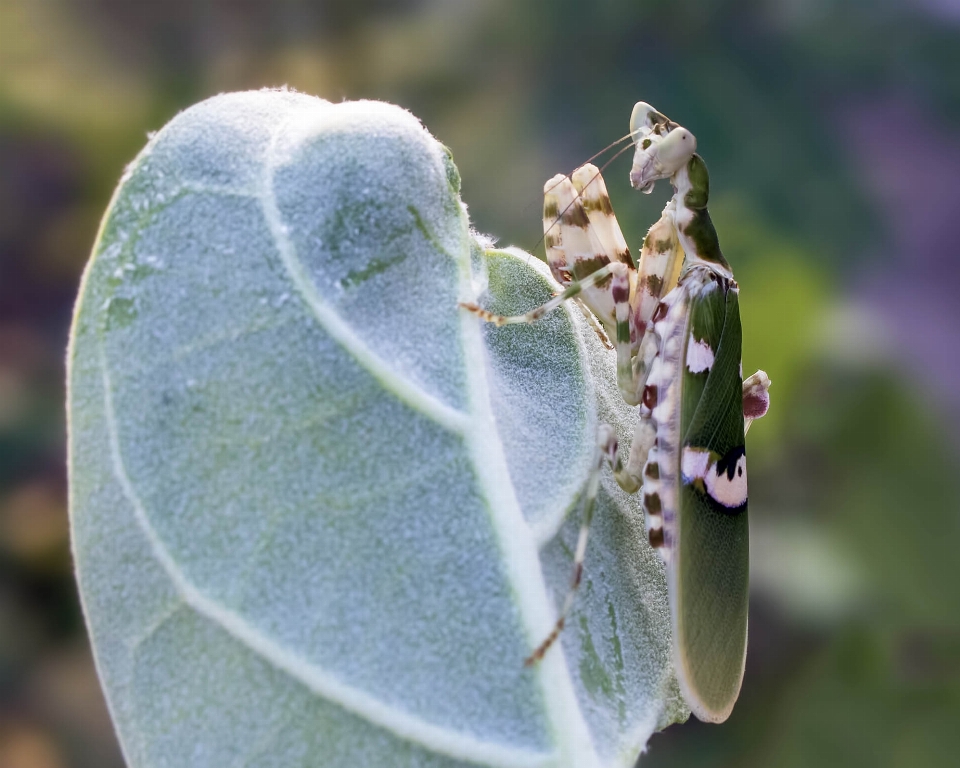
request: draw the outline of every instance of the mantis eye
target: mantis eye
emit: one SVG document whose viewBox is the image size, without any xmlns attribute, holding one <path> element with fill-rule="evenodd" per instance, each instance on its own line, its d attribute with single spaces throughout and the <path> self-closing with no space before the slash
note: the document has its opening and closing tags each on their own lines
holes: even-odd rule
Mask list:
<svg viewBox="0 0 960 768">
<path fill-rule="evenodd" d="M 657 165 L 661 167 L 664 173 L 671 175 L 685 165 L 696 152 L 696 140 L 692 133 L 685 128 L 679 127 L 672 131 L 656 145 Z"/>
</svg>

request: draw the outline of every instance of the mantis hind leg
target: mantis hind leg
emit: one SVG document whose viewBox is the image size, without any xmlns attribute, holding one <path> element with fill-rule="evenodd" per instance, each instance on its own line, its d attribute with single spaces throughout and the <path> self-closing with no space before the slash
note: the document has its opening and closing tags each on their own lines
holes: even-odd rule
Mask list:
<svg viewBox="0 0 960 768">
<path fill-rule="evenodd" d="M 573 570 L 568 591 L 559 615 L 551 631 L 525 661 L 525 665 L 529 666 L 538 662 L 560 636 L 581 584 L 587 545 L 599 486 L 600 475 L 606 462 L 610 463 L 618 483 L 629 493 L 633 493 L 640 488 L 639 475 L 655 437 L 652 424 L 648 417 L 640 420 L 627 464 L 621 462 L 615 430 L 605 423 L 599 427 L 595 456 L 587 479 L 581 491 L 583 513 L 574 556 Z"/>
</svg>

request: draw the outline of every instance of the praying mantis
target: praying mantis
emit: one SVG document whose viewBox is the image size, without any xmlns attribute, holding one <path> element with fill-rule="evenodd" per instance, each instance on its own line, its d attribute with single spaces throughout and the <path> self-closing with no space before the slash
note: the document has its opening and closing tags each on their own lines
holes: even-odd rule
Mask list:
<svg viewBox="0 0 960 768">
<path fill-rule="evenodd" d="M 747 641 L 749 549 L 745 435 L 754 419 L 764 416 L 769 406 L 770 379 L 762 369 L 742 380 L 739 288 L 708 213 L 709 176 L 692 133 L 642 101 L 633 107 L 629 134 L 636 148 L 629 180 L 634 188 L 648 193 L 658 180 L 669 179 L 675 192 L 646 236 L 636 266 L 624 239 L 599 169 L 588 163 L 567 176 L 558 174 L 545 183 L 543 218 L 547 262 L 562 291 L 547 303 L 517 317 L 495 315 L 470 302 L 461 306 L 495 325 L 534 322 L 566 301 L 577 301 L 593 315 L 615 351 L 617 383 L 623 399 L 639 411 L 628 458 L 624 462 L 614 430 L 606 424 L 599 427 L 596 458 L 582 490 L 583 520 L 578 538 L 570 588 L 554 628 L 526 660 L 529 665 L 540 660 L 559 637 L 580 585 L 600 472 L 608 463 L 619 485 L 629 493 L 641 492 L 648 540 L 665 561 L 673 635 L 673 660 L 682 695 L 693 713 L 703 721 L 722 722 L 730 715 L 742 683 Z"/>
</svg>

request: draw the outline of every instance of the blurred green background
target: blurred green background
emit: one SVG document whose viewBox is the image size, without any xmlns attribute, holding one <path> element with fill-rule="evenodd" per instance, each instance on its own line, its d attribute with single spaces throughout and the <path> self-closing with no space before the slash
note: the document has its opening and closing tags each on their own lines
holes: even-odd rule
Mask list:
<svg viewBox="0 0 960 768">
<path fill-rule="evenodd" d="M 507 243 L 534 249 L 540 238 L 541 184 L 624 134 L 633 102 L 644 99 L 694 131 L 712 174 L 711 211 L 742 288 L 746 372 L 763 366 L 773 379 L 773 410 L 751 430 L 751 506 L 754 562 L 749 659 L 740 703 L 723 727 L 690 722 L 653 737 L 643 766 L 960 766 L 960 505 L 954 485 L 960 474 L 960 240 L 960 3 L 955 0 L 648 0 L 322 0 L 129 2 L 121 0 L 0 0 L 0 768 L 122 765 L 91 662 L 71 573 L 65 504 L 63 362 L 72 302 L 102 213 L 125 164 L 175 112 L 220 91 L 284 85 L 328 98 L 384 98 L 409 108 L 454 152 L 475 226 Z M 667 197 L 663 188 L 649 198 L 629 191 L 624 157 L 605 172 L 629 243 L 635 247 Z"/>
</svg>

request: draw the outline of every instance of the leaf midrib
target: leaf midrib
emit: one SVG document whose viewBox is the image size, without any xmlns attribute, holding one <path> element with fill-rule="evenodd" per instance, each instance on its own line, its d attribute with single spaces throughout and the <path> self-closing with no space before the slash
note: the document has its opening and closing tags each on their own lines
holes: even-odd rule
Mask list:
<svg viewBox="0 0 960 768">
<path fill-rule="evenodd" d="M 392 369 L 322 300 L 286 234 L 273 190 L 276 144 L 285 127 L 282 123 L 274 132 L 265 158 L 261 189 L 251 196 L 258 198 L 279 255 L 292 284 L 321 327 L 389 392 L 418 412 L 465 439 L 483 493 L 488 503 L 527 634 L 532 638 L 546 634 L 555 618 L 539 562 L 538 543 L 526 523 L 510 481 L 504 449 L 496 428 L 484 365 L 467 366 L 470 409 L 465 413 L 447 405 Z M 216 624 L 255 654 L 323 698 L 408 741 L 444 756 L 498 768 L 532 768 L 554 764 L 558 754 L 515 748 L 475 738 L 466 733 L 442 727 L 383 702 L 364 691 L 345 684 L 321 668 L 286 650 L 237 614 L 209 598 L 186 577 L 152 525 L 148 515 L 125 469 L 113 400 L 112 384 L 102 331 L 97 338 L 112 470 L 152 551 L 185 603 L 200 615 Z M 537 669 L 549 721 L 566 765 L 593 767 L 599 763 L 578 704 L 562 649 L 558 647 Z M 486 354 L 475 317 L 461 313 L 461 340 L 468 353 L 466 360 L 483 360 Z M 459 257 L 462 296 L 472 299 L 467 220 L 461 213 L 463 245 Z M 139 158 L 141 163 L 153 148 L 153 141 Z"/>
</svg>

